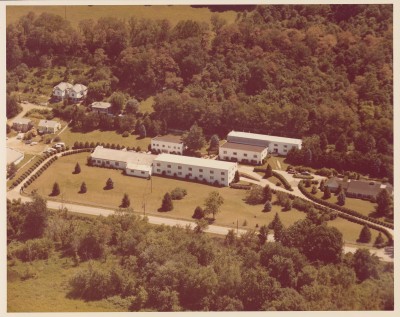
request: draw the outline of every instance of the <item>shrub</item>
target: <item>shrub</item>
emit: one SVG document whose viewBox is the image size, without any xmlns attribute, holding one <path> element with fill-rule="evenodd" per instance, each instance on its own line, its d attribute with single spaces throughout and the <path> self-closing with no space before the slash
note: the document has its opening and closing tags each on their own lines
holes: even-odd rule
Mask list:
<svg viewBox="0 0 400 317">
<path fill-rule="evenodd" d="M 164 211 L 169 211 L 173 210 L 173 203 L 171 197 L 171 195 L 167 192 L 164 196 L 162 203 L 161 210 Z"/>
<path fill-rule="evenodd" d="M 292 187 L 291 186 L 286 179 L 287 178 L 285 178 L 280 174 L 274 171 L 273 172 L 273 176 L 274 176 L 279 179 L 279 180 L 284 186 L 286 190 L 293 191 Z M 278 186 L 281 186 L 279 185 L 278 184 L 277 182 L 277 185 Z"/>
<path fill-rule="evenodd" d="M 62 139 L 58 136 L 57 135 L 54 139 L 54 142 L 60 142 L 61 140 Z"/>
<path fill-rule="evenodd" d="M 122 135 L 122 137 L 129 137 L 130 133 L 128 131 L 124 131 Z"/>
<path fill-rule="evenodd" d="M 192 217 L 194 219 L 200 219 L 204 218 L 205 214 L 204 210 L 199 206 L 197 206 Z"/>
<path fill-rule="evenodd" d="M 52 188 L 51 196 L 58 196 L 60 194 L 60 190 L 59 186 L 57 182 L 56 181 L 53 185 L 53 190 Z"/>
<path fill-rule="evenodd" d="M 172 200 L 180 200 L 184 198 L 187 194 L 187 193 L 186 189 L 181 188 L 177 187 L 178 188 L 173 189 L 170 194 Z"/>
<path fill-rule="evenodd" d="M 42 259 L 46 259 L 50 256 L 53 251 L 54 247 L 53 241 L 47 238 L 38 239 L 28 240 L 15 249 L 14 254 L 17 258 L 24 262 L 28 261 L 32 261 Z"/>
</svg>

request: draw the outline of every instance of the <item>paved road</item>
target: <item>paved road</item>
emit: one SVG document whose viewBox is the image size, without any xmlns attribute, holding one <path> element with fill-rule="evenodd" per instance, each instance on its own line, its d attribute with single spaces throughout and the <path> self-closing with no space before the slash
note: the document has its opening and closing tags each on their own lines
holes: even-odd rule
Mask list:
<svg viewBox="0 0 400 317">
<path fill-rule="evenodd" d="M 69 211 L 74 212 L 92 215 L 99 215 L 108 216 L 114 213 L 115 211 L 111 209 L 87 206 L 77 204 L 65 203 L 48 200 L 47 203 L 48 208 L 57 209 L 67 208 Z M 195 222 L 191 221 L 182 220 L 152 216 L 148 216 L 149 223 L 153 224 L 173 226 L 188 227 L 192 229 L 196 226 Z M 26 202 L 31 200 L 32 198 L 20 195 L 20 191 L 22 184 L 7 192 L 7 199 L 21 199 L 22 202 Z M 211 225 L 204 231 L 206 232 L 221 235 L 226 235 L 228 231 L 235 228 L 224 227 L 222 226 Z M 384 248 L 379 250 L 370 250 L 375 253 L 382 261 L 393 262 L 393 249 L 386 253 Z M 355 252 L 358 247 L 350 246 L 344 246 L 344 252 Z M 263 183 L 268 182 L 271 187 L 281 190 L 283 189 L 269 182 L 265 179 L 262 179 Z M 246 233 L 248 230 L 240 229 L 236 232 L 240 235 Z M 48 158 L 36 169 L 32 173 L 34 173 L 51 158 Z M 268 237 L 268 241 L 274 241 L 272 233 Z M 61 152 L 56 155 L 61 157 Z M 255 183 L 259 183 L 261 182 L 253 181 Z M 244 180 L 249 181 L 249 178 Z"/>
</svg>

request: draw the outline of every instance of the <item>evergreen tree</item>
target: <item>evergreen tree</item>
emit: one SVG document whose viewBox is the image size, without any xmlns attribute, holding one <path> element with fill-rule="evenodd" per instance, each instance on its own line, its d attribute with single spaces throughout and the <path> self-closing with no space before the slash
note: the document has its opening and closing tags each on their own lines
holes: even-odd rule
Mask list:
<svg viewBox="0 0 400 317">
<path fill-rule="evenodd" d="M 392 199 L 390 195 L 386 189 L 382 189 L 378 194 L 376 198 L 377 205 L 378 203 L 377 210 L 378 214 L 383 216 L 387 216 L 391 213 Z"/>
<path fill-rule="evenodd" d="M 197 206 L 192 217 L 192 218 L 196 219 L 200 219 L 204 217 L 205 215 L 204 210 L 199 206 Z"/>
<path fill-rule="evenodd" d="M 240 176 L 239 171 L 236 170 L 234 178 L 234 181 L 232 182 L 237 183 L 240 181 Z"/>
<path fill-rule="evenodd" d="M 316 186 L 315 185 L 313 186 L 312 187 L 311 193 L 315 195 L 316 193 L 317 195 L 318 190 Z"/>
<path fill-rule="evenodd" d="M 325 133 L 324 132 L 320 134 L 320 147 L 322 151 L 326 150 L 328 143 L 327 137 Z"/>
<path fill-rule="evenodd" d="M 325 187 L 325 180 L 322 179 L 320 182 L 320 183 L 319 187 L 320 191 L 324 191 Z"/>
<path fill-rule="evenodd" d="M 106 180 L 106 184 L 105 188 L 106 190 L 113 189 L 113 182 L 111 178 L 108 178 L 107 182 Z"/>
<path fill-rule="evenodd" d="M 323 199 L 327 199 L 331 198 L 331 193 L 329 187 L 326 186 L 324 190 L 324 192 Z"/>
<path fill-rule="evenodd" d="M 164 196 L 163 201 L 162 199 L 162 203 L 161 210 L 164 211 L 169 211 L 173 210 L 173 203 L 172 199 L 170 195 L 171 194 L 167 192 Z"/>
<path fill-rule="evenodd" d="M 340 183 L 335 193 L 337 197 L 343 190 L 342 183 L 341 185 Z"/>
<path fill-rule="evenodd" d="M 51 196 L 58 196 L 60 193 L 60 188 L 58 183 L 56 181 L 53 185 L 53 190 L 52 188 Z"/>
<path fill-rule="evenodd" d="M 283 210 L 286 211 L 290 211 L 292 208 L 292 201 L 289 199 L 288 198 L 285 202 L 283 208 L 284 206 Z"/>
<path fill-rule="evenodd" d="M 267 240 L 269 231 L 267 226 L 266 225 L 262 225 L 259 230 L 259 232 L 258 236 L 260 245 L 264 245 Z"/>
<path fill-rule="evenodd" d="M 335 144 L 335 150 L 339 152 L 346 152 L 347 150 L 348 145 L 347 140 L 345 134 L 341 134 Z"/>
<path fill-rule="evenodd" d="M 121 204 L 121 208 L 128 208 L 130 205 L 130 201 L 129 196 L 125 193 L 122 200 Z"/>
<path fill-rule="evenodd" d="M 270 200 L 267 200 L 264 206 L 263 211 L 264 212 L 270 212 L 272 209 L 272 205 Z"/>
<path fill-rule="evenodd" d="M 82 182 L 80 189 L 80 193 L 86 193 L 87 192 L 87 188 L 85 182 Z"/>
<path fill-rule="evenodd" d="M 215 134 L 211 137 L 210 142 L 210 150 L 218 150 L 219 146 L 219 139 L 218 135 Z"/>
<path fill-rule="evenodd" d="M 337 197 L 337 204 L 341 206 L 345 205 L 346 196 L 345 195 L 343 191 L 341 191 L 339 195 Z"/>
<path fill-rule="evenodd" d="M 279 216 L 277 212 L 272 222 L 268 225 L 268 228 L 274 230 L 274 237 L 275 241 L 280 241 L 280 239 L 283 233 L 284 228 Z"/>
<path fill-rule="evenodd" d="M 272 199 L 272 192 L 270 187 L 268 184 L 263 188 L 264 202 L 269 201 L 273 200 Z"/>
<path fill-rule="evenodd" d="M 268 164 L 266 170 L 264 178 L 268 178 L 273 176 L 272 166 L 271 168 L 270 164 Z"/>
<path fill-rule="evenodd" d="M 79 163 L 77 162 L 74 169 L 74 174 L 78 174 L 82 171 L 81 170 Z"/>
<path fill-rule="evenodd" d="M 376 247 L 381 247 L 384 243 L 385 242 L 383 237 L 380 231 L 379 233 L 375 240 L 374 245 Z"/>
<path fill-rule="evenodd" d="M 369 243 L 371 240 L 371 232 L 368 226 L 369 225 L 364 225 L 360 233 L 359 237 L 358 242 L 365 243 Z"/>
</svg>

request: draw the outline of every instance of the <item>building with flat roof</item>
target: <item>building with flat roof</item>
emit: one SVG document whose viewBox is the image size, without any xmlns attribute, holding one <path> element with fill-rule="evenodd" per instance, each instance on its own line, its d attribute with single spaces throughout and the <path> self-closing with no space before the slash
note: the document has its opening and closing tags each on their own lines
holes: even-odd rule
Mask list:
<svg viewBox="0 0 400 317">
<path fill-rule="evenodd" d="M 251 145 L 268 147 L 268 151 L 275 154 L 286 155 L 289 150 L 293 148 L 301 149 L 302 145 L 302 140 L 300 139 L 282 137 L 251 133 L 245 132 L 231 131 L 227 136 L 227 142 L 235 143 Z"/>
<path fill-rule="evenodd" d="M 14 163 L 16 165 L 21 162 L 24 158 L 24 153 L 11 148 L 8 148 L 7 146 L 6 158 L 7 156 L 7 165 Z"/>
<path fill-rule="evenodd" d="M 171 135 L 165 135 L 163 136 L 159 136 L 152 138 L 151 143 L 151 148 L 154 153 L 163 153 L 178 154 L 182 155 L 183 154 L 184 146 L 181 136 Z"/>
<path fill-rule="evenodd" d="M 230 161 L 239 162 L 247 164 L 262 164 L 264 159 L 267 157 L 268 151 L 268 147 L 255 145 L 251 145 L 238 143 L 233 143 L 228 141 L 219 147 L 219 158 L 223 160 Z"/>
<path fill-rule="evenodd" d="M 102 146 L 97 146 L 93 152 L 90 156 L 91 160 L 91 164 L 95 166 L 99 166 L 109 168 L 115 168 L 125 170 L 126 174 L 129 175 L 147 178 L 151 176 L 152 164 L 156 156 L 151 154 L 141 153 L 123 150 L 118 150 L 105 148 Z"/>
<path fill-rule="evenodd" d="M 153 161 L 153 174 L 157 174 L 161 175 L 170 176 L 192 180 L 202 181 L 206 183 L 228 186 L 234 179 L 237 168 L 237 163 L 225 162 L 211 159 L 207 159 L 162 153 Z"/>
</svg>

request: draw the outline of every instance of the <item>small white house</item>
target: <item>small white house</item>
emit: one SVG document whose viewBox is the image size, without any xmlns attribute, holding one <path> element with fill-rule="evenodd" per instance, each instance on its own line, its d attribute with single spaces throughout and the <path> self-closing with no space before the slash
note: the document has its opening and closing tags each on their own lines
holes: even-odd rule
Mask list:
<svg viewBox="0 0 400 317">
<path fill-rule="evenodd" d="M 40 134 L 49 133 L 53 134 L 55 133 L 61 128 L 61 124 L 59 122 L 52 120 L 40 120 L 38 127 L 38 130 Z"/>
<path fill-rule="evenodd" d="M 227 136 L 227 141 L 232 143 L 236 143 L 268 147 L 268 151 L 272 154 L 287 155 L 288 151 L 293 148 L 301 149 L 302 145 L 302 140 L 300 139 L 282 137 L 250 133 L 245 132 L 231 131 Z"/>
<path fill-rule="evenodd" d="M 32 121 L 30 119 L 26 118 L 19 118 L 21 119 L 16 119 L 12 122 L 12 126 L 14 130 L 22 132 L 27 132 L 33 125 Z"/>
<path fill-rule="evenodd" d="M 111 103 L 105 102 L 93 102 L 90 106 L 92 111 L 101 114 L 101 113 L 106 114 L 111 114 Z"/>
<path fill-rule="evenodd" d="M 61 83 L 54 87 L 53 90 L 53 95 L 55 99 L 60 100 L 65 99 L 63 98 L 68 98 L 69 90 L 73 88 L 73 85 L 69 83 L 65 82 L 61 82 Z"/>
<path fill-rule="evenodd" d="M 227 161 L 241 162 L 247 164 L 255 164 L 260 165 L 267 156 L 268 152 L 268 147 L 262 146 L 251 145 L 236 143 L 227 142 L 219 147 L 219 159 Z"/>
<path fill-rule="evenodd" d="M 85 98 L 86 97 L 88 88 L 84 85 L 80 84 L 76 84 L 69 90 L 68 94 L 69 98 L 74 102 L 77 102 Z"/>
<path fill-rule="evenodd" d="M 206 183 L 227 186 L 233 181 L 237 170 L 237 163 L 227 162 L 210 159 L 199 158 L 163 153 L 157 156 L 153 163 L 153 174 L 175 177 L 192 180 L 202 181 Z"/>
<path fill-rule="evenodd" d="M 169 135 L 163 135 L 165 136 L 160 136 L 154 137 L 151 141 L 151 150 L 157 153 L 163 153 L 178 154 L 182 155 L 183 154 L 184 146 L 181 136 Z"/>
</svg>

